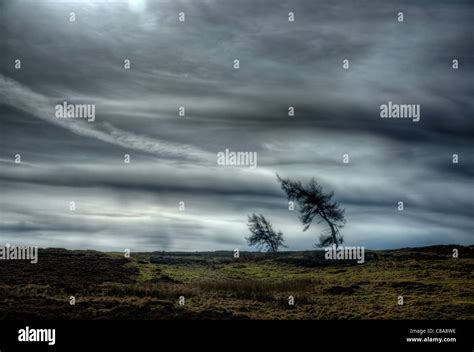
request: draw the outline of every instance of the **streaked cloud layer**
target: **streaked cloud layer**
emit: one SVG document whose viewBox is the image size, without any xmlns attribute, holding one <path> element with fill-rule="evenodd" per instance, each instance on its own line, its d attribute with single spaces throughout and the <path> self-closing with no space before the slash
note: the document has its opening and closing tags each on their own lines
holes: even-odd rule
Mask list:
<svg viewBox="0 0 474 352">
<path fill-rule="evenodd" d="M 40 1 L 2 1 L 0 27 L 3 43 L 0 77 L 0 242 L 37 244 L 43 246 L 113 250 L 207 250 L 245 248 L 247 214 L 259 211 L 284 232 L 290 249 L 311 249 L 322 229 L 315 225 L 304 233 L 295 213 L 287 211 L 287 203 L 274 174 L 305 180 L 314 177 L 334 193 L 346 211 L 347 225 L 343 232 L 348 243 L 374 248 L 385 248 L 447 243 L 473 244 L 473 130 L 473 27 L 474 5 L 467 1 L 396 2 L 385 4 L 374 1 L 353 2 L 289 1 L 204 1 L 58 2 Z M 53 106 L 64 101 L 96 104 L 96 122 L 55 119 Z M 258 152 L 258 169 L 227 168 L 216 165 L 216 153 L 226 150 Z M 421 104 L 421 122 L 379 118 L 379 106 L 388 102 Z M 396 13 L 405 12 L 405 23 L 396 22 Z M 350 59 L 350 70 L 342 70 L 342 59 Z M 460 61 L 460 70 L 450 68 L 454 57 Z M 131 165 L 123 164 L 123 154 L 131 154 Z M 124 59 L 131 59 L 131 70 L 123 70 Z M 295 106 L 295 117 L 287 117 L 288 106 Z M 16 58 L 22 60 L 22 70 L 13 69 Z M 396 211 L 399 200 L 405 202 L 405 212 Z M 342 154 L 350 154 L 350 164 L 342 164 Z M 289 10 L 295 13 L 295 22 L 286 21 Z M 177 20 L 181 10 L 187 15 L 184 24 Z M 240 70 L 233 70 L 233 59 L 240 59 Z M 78 204 L 75 213 L 68 210 L 71 200 Z M 178 117 L 178 107 L 186 107 L 186 116 Z M 459 165 L 451 162 L 453 153 L 459 154 Z M 14 164 L 14 155 L 21 154 L 22 164 Z M 76 22 L 69 22 L 69 12 L 76 12 Z M 186 211 L 178 211 L 179 201 L 185 201 Z"/>
</svg>

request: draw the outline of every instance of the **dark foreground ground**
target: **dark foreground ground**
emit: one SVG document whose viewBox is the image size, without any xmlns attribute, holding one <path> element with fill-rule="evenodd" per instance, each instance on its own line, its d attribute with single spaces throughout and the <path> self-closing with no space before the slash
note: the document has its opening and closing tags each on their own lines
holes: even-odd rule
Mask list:
<svg viewBox="0 0 474 352">
<path fill-rule="evenodd" d="M 264 254 L 240 253 L 240 258 L 235 259 L 232 252 L 192 253 L 133 253 L 129 259 L 118 253 L 103 253 L 92 251 L 69 251 L 62 249 L 40 250 L 38 263 L 33 265 L 26 262 L 0 261 L 0 319 L 474 319 L 474 246 L 435 246 L 433 247 L 367 252 L 365 264 L 325 261 L 323 252 L 284 252 L 275 256 Z M 459 259 L 452 258 L 452 248 L 459 248 Z M 293 296 L 295 305 L 288 305 L 289 296 Z M 71 295 L 76 298 L 75 305 L 70 304 Z M 403 305 L 398 304 L 399 296 L 403 296 Z M 184 297 L 184 304 L 180 305 L 180 296 Z"/>
</svg>

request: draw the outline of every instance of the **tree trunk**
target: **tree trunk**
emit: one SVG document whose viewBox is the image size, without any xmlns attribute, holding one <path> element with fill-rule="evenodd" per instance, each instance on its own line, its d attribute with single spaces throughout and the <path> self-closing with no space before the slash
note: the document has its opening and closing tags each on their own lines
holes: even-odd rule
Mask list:
<svg viewBox="0 0 474 352">
<path fill-rule="evenodd" d="M 328 223 L 328 224 L 330 228 L 331 232 L 331 236 L 333 240 L 333 242 L 337 248 L 339 244 L 337 239 L 335 226 L 332 223 L 332 222 L 325 217 L 322 218 Z"/>
</svg>

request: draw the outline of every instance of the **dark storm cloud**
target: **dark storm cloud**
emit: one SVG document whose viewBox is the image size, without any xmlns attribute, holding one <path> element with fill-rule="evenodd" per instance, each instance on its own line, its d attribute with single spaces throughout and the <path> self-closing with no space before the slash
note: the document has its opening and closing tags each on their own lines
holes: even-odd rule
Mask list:
<svg viewBox="0 0 474 352">
<path fill-rule="evenodd" d="M 310 248 L 320 229 L 303 234 L 295 213 L 288 212 L 286 200 L 276 181 L 275 174 L 307 180 L 315 176 L 326 188 L 335 190 L 337 200 L 347 208 L 346 240 L 376 247 L 453 242 L 472 243 L 472 178 L 474 171 L 472 156 L 473 109 L 473 5 L 469 2 L 363 2 L 279 1 L 153 1 L 137 0 L 122 3 L 52 2 L 2 2 L 3 19 L 0 24 L 4 48 L 0 73 L 0 152 L 1 232 L 3 238 L 49 238 L 47 244 L 106 249 L 219 249 L 245 245 L 247 213 L 262 212 L 287 234 L 291 249 Z M 54 105 L 65 100 L 96 105 L 97 117 L 94 123 L 54 119 Z M 226 149 L 258 152 L 258 170 L 224 168 L 216 166 L 216 153 Z M 421 122 L 379 118 L 379 106 L 388 102 L 421 104 Z M 70 200 L 76 200 L 83 212 L 63 214 Z M 399 200 L 406 202 L 405 219 L 395 209 Z M 186 213 L 177 211 L 177 202 L 186 201 Z M 452 58 L 460 59 L 460 70 L 451 69 Z M 186 12 L 186 23 L 176 21 L 180 10 Z M 22 70 L 14 70 L 13 60 L 22 59 Z M 405 23 L 395 21 L 399 10 L 405 13 Z M 342 59 L 350 59 L 350 70 L 342 70 Z M 123 59 L 131 59 L 131 70 L 123 70 Z M 126 152 L 133 158 L 130 166 L 122 163 Z M 344 153 L 350 154 L 351 164 L 341 164 Z M 294 11 L 296 22 L 287 22 L 288 11 Z M 233 59 L 240 59 L 240 70 L 232 70 Z M 14 154 L 22 155 L 22 165 L 13 163 Z M 295 107 L 296 117 L 286 116 L 290 105 Z M 186 117 L 178 117 L 179 106 L 186 107 Z M 68 22 L 70 11 L 76 12 L 76 23 Z M 459 154 L 460 164 L 452 164 L 452 154 Z"/>
</svg>

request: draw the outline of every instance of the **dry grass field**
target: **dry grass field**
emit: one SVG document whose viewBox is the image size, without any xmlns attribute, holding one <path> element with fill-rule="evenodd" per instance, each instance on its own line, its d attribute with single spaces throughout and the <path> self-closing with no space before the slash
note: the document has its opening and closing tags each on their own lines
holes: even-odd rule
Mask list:
<svg viewBox="0 0 474 352">
<path fill-rule="evenodd" d="M 241 252 L 239 258 L 234 258 L 232 252 L 182 253 L 155 252 L 151 253 L 133 253 L 129 259 L 118 253 L 104 253 L 92 251 L 69 251 L 62 249 L 40 249 L 38 264 L 9 261 L 0 262 L 0 319 L 449 319 L 474 319 L 474 247 L 450 246 L 429 247 L 367 252 L 365 264 L 325 260 L 322 251 L 284 252 L 275 255 L 259 253 Z M 452 258 L 452 248 L 459 248 L 459 259 Z M 294 305 L 289 304 L 289 296 L 294 296 Z M 403 296 L 403 305 L 398 304 L 398 296 Z M 75 297 L 75 305 L 70 304 L 71 295 Z"/>
</svg>

